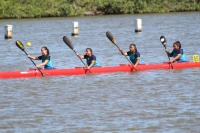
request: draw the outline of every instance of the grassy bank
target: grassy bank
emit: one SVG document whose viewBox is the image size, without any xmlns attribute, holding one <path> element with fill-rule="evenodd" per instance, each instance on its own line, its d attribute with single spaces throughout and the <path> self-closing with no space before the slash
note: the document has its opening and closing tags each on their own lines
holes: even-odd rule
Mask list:
<svg viewBox="0 0 200 133">
<path fill-rule="evenodd" d="M 124 14 L 147 13 L 160 13 L 169 12 L 192 11 L 200 11 L 200 0 L 1 0 L 0 3 L 0 18 L 27 18 L 50 17 L 58 17 L 73 16 L 86 15 L 107 14 Z"/>
</svg>

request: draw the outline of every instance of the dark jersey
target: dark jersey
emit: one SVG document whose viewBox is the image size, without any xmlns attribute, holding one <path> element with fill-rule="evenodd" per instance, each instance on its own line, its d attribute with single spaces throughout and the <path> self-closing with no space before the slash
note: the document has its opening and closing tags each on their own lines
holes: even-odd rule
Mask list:
<svg viewBox="0 0 200 133">
<path fill-rule="evenodd" d="M 179 54 L 183 55 L 183 49 L 179 49 L 178 51 L 174 50 L 171 52 L 171 56 L 175 57 Z"/>
<path fill-rule="evenodd" d="M 89 67 L 92 62 L 93 61 L 94 61 L 94 65 L 92 66 L 99 66 L 96 60 L 96 56 L 93 55 L 90 57 L 86 55 L 84 55 L 84 60 L 85 58 L 87 60 L 87 64 Z"/>
<path fill-rule="evenodd" d="M 37 58 L 40 60 L 42 60 L 43 63 L 45 60 L 50 60 L 50 56 L 48 55 L 44 56 L 42 55 Z"/>
<path fill-rule="evenodd" d="M 185 55 L 183 51 L 183 49 L 179 49 L 178 51 L 174 50 L 170 53 L 171 55 L 171 56 L 175 57 L 180 54 L 181 55 L 179 59 L 177 59 L 177 61 L 184 62 L 186 61 L 186 59 Z"/>
<path fill-rule="evenodd" d="M 44 56 L 42 55 L 37 58 L 40 60 L 42 60 L 42 63 L 46 61 L 44 60 L 48 60 L 48 63 L 43 67 L 46 68 L 54 68 L 52 60 L 50 56 L 48 55 Z"/>
<path fill-rule="evenodd" d="M 134 52 L 128 51 L 127 54 L 129 57 L 132 63 L 135 64 L 136 63 L 138 58 L 140 58 L 140 53 L 136 51 L 137 52 L 132 53 Z"/>
</svg>

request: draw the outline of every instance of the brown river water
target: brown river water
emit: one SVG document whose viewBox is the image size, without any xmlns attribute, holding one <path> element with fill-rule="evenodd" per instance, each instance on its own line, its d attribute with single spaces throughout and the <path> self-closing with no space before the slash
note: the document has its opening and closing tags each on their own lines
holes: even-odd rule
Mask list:
<svg viewBox="0 0 200 133">
<path fill-rule="evenodd" d="M 50 133 L 59 132 L 71 132 L 75 133 L 92 132 L 132 132 L 139 133 L 144 132 L 193 133 L 200 133 L 200 68 L 188 68 L 190 69 L 168 70 L 155 70 L 132 73 L 116 73 L 93 75 L 70 76 L 35 78 L 7 79 L 0 79 L 0 132 L 10 133 L 17 132 L 46 132 Z M 178 40 L 182 43 L 182 47 L 185 51 L 187 60 L 192 62 L 192 55 L 196 54 L 200 55 L 200 12 L 184 12 L 182 13 L 153 14 L 123 15 L 91 16 L 85 17 L 51 18 L 29 19 L 12 19 L 0 20 L 0 61 L 1 59 L 0 71 L 26 70 L 35 66 L 32 63 L 20 49 L 15 46 L 15 41 L 18 40 L 25 44 L 29 41 L 33 44 L 29 47 L 25 46 L 26 52 L 34 56 L 39 56 L 41 47 L 46 46 L 50 49 L 50 53 L 56 68 L 71 68 L 83 65 L 70 48 L 63 42 L 62 37 L 65 35 L 69 37 L 73 43 L 76 51 L 81 54 L 85 54 L 85 48 L 90 47 L 92 48 L 100 65 L 107 66 L 124 64 L 128 61 L 121 55 L 116 47 L 106 38 L 106 31 L 110 31 L 115 37 L 119 46 L 127 52 L 130 43 L 135 43 L 144 63 L 148 64 L 164 62 L 168 60 L 166 53 L 159 39 L 163 34 L 167 39 L 169 49 L 171 52 L 173 42 Z M 4 26 L 7 24 L 13 24 L 13 38 L 10 40 L 4 40 Z M 142 33 L 134 33 L 134 19 L 141 18 L 143 27 Z M 79 37 L 71 37 L 72 29 L 72 21 L 79 21 Z M 41 61 L 35 61 L 37 65 Z"/>
</svg>

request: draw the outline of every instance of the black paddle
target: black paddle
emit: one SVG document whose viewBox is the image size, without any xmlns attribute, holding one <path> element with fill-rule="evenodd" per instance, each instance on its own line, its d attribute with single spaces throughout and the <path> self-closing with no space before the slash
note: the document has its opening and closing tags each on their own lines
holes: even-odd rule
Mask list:
<svg viewBox="0 0 200 133">
<path fill-rule="evenodd" d="M 18 40 L 16 42 L 17 47 L 23 51 L 26 55 L 28 55 L 25 50 L 25 48 L 23 44 Z M 38 69 L 44 78 L 44 76 L 45 76 L 41 71 L 39 68 Z M 29 58 L 35 66 L 36 66 L 36 65 L 31 58 Z"/>
<path fill-rule="evenodd" d="M 106 33 L 107 38 L 114 44 L 116 45 L 119 50 L 120 50 L 119 46 L 117 44 L 115 39 L 112 34 L 108 31 Z M 127 55 L 124 55 L 129 62 L 130 62 L 133 67 L 135 65 L 125 56 Z M 137 71 L 137 69 L 135 67 L 134 69 Z"/>
<path fill-rule="evenodd" d="M 76 50 L 75 52 L 74 47 L 70 40 L 67 36 L 63 36 L 63 40 L 65 43 L 66 44 L 70 47 L 69 48 L 73 50 L 76 55 Z M 82 59 L 78 56 L 79 58 L 86 68 L 87 68 L 86 64 L 84 63 Z M 88 69 L 90 73 L 93 73 L 89 70 L 91 69 Z"/>
<path fill-rule="evenodd" d="M 162 37 L 161 35 L 160 40 L 165 49 L 166 50 L 167 41 L 165 37 L 163 35 Z M 173 66 L 171 62 L 170 62 L 170 58 L 167 52 L 166 52 L 170 63 L 171 64 L 171 67 L 173 70 Z"/>
</svg>

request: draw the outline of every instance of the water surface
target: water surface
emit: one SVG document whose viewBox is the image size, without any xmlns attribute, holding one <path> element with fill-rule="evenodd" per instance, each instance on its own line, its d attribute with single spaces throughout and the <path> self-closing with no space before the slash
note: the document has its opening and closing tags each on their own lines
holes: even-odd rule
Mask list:
<svg viewBox="0 0 200 133">
<path fill-rule="evenodd" d="M 0 79 L 0 132 L 126 132 L 192 132 L 200 132 L 200 109 L 199 105 L 200 99 L 200 84 L 199 80 L 200 68 L 189 68 L 191 69 L 169 70 L 159 70 L 130 73 L 117 73 L 93 75 L 69 76 L 20 79 Z M 0 39 L 0 56 L 1 64 L 0 71 L 26 70 L 34 66 L 24 53 L 16 47 L 15 41 L 18 40 L 25 44 L 28 40 L 32 43 L 32 47 L 25 47 L 26 52 L 34 56 L 39 56 L 41 46 L 47 46 L 50 50 L 54 63 L 57 68 L 71 68 L 83 65 L 75 55 L 73 51 L 66 46 L 62 40 L 63 35 L 67 35 L 73 43 L 76 51 L 81 54 L 84 54 L 87 47 L 91 47 L 99 62 L 103 66 L 117 65 L 127 63 L 127 61 L 119 52 L 117 48 L 106 37 L 106 31 L 110 31 L 116 39 L 119 46 L 127 52 L 130 43 L 135 43 L 142 57 L 143 62 L 147 64 L 155 63 L 159 63 L 169 60 L 159 39 L 163 34 L 167 39 L 169 49 L 171 52 L 173 42 L 179 40 L 187 56 L 187 61 L 192 61 L 192 55 L 196 54 L 200 54 L 199 48 L 200 44 L 199 40 L 200 28 L 200 12 L 186 12 L 182 13 L 155 14 L 123 15 L 115 15 L 80 17 L 58 18 L 24 19 L 12 19 L 0 20 L 0 24 L 2 36 Z M 4 40 L 4 26 L 7 24 L 13 24 L 13 39 L 9 40 Z M 142 32 L 138 34 L 134 32 L 134 19 L 141 18 L 143 27 Z M 72 21 L 79 21 L 79 37 L 71 37 L 72 27 Z M 36 64 L 41 61 L 35 61 Z"/>
</svg>

